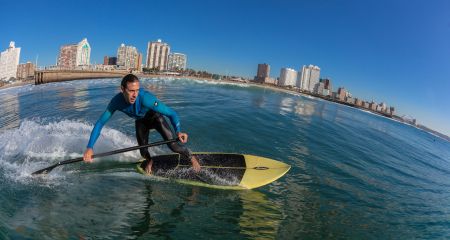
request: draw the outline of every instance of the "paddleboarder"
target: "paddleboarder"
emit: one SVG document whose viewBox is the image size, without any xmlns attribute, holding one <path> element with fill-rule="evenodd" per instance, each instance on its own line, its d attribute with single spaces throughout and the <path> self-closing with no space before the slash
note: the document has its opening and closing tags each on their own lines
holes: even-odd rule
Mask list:
<svg viewBox="0 0 450 240">
<path fill-rule="evenodd" d="M 101 130 L 106 122 L 110 119 L 114 112 L 118 110 L 135 119 L 136 136 L 139 146 L 148 144 L 150 129 L 156 129 L 165 140 L 173 139 L 173 133 L 165 117 L 169 119 L 177 137 L 183 143 L 188 142 L 188 134 L 181 132 L 179 118 L 176 112 L 157 99 L 153 94 L 140 88 L 138 77 L 132 74 L 128 74 L 121 80 L 121 92 L 114 96 L 104 112 L 97 121 L 91 133 L 88 144 L 83 156 L 84 162 L 92 162 L 93 149 L 94 145 L 100 134 Z M 191 160 L 192 166 L 195 171 L 200 171 L 200 165 L 198 160 L 187 147 L 175 142 L 167 144 L 171 150 L 184 156 Z M 139 153 L 146 159 L 141 166 L 148 174 L 151 174 L 153 161 L 147 148 L 142 148 Z"/>
</svg>

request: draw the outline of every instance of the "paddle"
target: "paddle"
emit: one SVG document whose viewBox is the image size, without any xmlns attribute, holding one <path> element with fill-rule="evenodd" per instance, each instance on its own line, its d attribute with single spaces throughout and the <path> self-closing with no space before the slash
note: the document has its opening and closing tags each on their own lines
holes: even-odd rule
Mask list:
<svg viewBox="0 0 450 240">
<path fill-rule="evenodd" d="M 161 141 L 145 145 L 140 146 L 136 146 L 122 149 L 120 149 L 113 151 L 102 153 L 92 155 L 92 158 L 107 156 L 111 155 L 125 152 L 139 149 L 144 148 L 156 146 L 170 143 L 178 141 L 178 139 L 170 139 L 172 140 Z M 61 165 L 73 163 L 83 161 L 83 157 L 78 157 L 80 158 L 71 159 L 60 162 L 48 167 L 37 171 L 32 173 L 32 175 L 43 174 L 45 174 L 49 172 L 54 168 Z"/>
</svg>

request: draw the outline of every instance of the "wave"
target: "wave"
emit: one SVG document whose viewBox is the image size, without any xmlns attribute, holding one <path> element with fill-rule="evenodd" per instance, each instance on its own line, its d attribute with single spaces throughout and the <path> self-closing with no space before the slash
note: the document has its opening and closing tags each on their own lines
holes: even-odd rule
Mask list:
<svg viewBox="0 0 450 240">
<path fill-rule="evenodd" d="M 0 172 L 3 173 L 3 178 L 16 182 L 28 183 L 33 180 L 31 173 L 38 170 L 54 164 L 59 161 L 81 157 L 86 147 L 93 126 L 85 122 L 73 120 L 63 120 L 50 122 L 45 119 L 34 119 L 32 120 L 23 120 L 17 129 L 10 129 L 0 133 Z M 129 136 L 117 130 L 105 127 L 102 131 L 101 135 L 95 147 L 95 153 L 105 152 L 137 145 L 134 136 Z M 108 161 L 112 160 L 122 162 L 136 161 L 140 156 L 138 151 L 133 151 L 120 154 L 108 156 Z M 62 177 L 66 174 L 62 169 L 66 166 L 62 166 L 55 169 L 49 174 L 47 180 L 53 181 Z M 162 148 L 151 148 L 150 151 L 163 152 Z M 101 158 L 93 161 L 106 161 Z"/>
</svg>

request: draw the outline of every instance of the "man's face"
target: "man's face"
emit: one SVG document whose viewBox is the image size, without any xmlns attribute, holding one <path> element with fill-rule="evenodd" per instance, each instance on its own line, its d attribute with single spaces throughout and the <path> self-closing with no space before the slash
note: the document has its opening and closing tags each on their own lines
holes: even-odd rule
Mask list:
<svg viewBox="0 0 450 240">
<path fill-rule="evenodd" d="M 139 87 L 140 89 L 139 82 L 137 81 L 135 82 L 127 83 L 127 87 L 126 88 L 122 87 L 121 88 L 126 102 L 130 104 L 134 104 L 139 93 Z"/>
</svg>

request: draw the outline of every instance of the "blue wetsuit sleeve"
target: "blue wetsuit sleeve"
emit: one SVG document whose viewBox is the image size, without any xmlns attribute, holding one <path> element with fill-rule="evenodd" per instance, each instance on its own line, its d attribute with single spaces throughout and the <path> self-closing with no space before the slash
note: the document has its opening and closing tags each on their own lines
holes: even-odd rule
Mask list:
<svg viewBox="0 0 450 240">
<path fill-rule="evenodd" d="M 143 105 L 146 107 L 151 109 L 168 117 L 176 133 L 179 133 L 181 130 L 180 121 L 178 115 L 174 110 L 167 106 L 156 98 L 156 97 L 148 93 L 146 93 L 144 97 Z"/>
<path fill-rule="evenodd" d="M 102 129 L 105 124 L 111 117 L 113 113 L 109 108 L 105 110 L 105 111 L 97 121 L 91 133 L 90 138 L 88 143 L 87 148 L 93 148 L 93 147 L 99 136 Z"/>
</svg>

